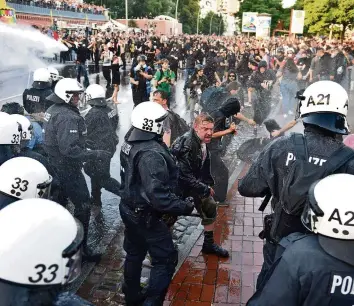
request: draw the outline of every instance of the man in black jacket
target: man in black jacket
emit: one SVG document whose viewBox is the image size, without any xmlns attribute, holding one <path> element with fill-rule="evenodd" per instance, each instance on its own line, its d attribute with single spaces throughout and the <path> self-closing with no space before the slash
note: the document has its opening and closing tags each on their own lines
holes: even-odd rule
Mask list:
<svg viewBox="0 0 354 306">
<path fill-rule="evenodd" d="M 330 79 L 330 75 L 332 71 L 332 62 L 331 55 L 324 50 L 323 48 L 319 48 L 318 50 L 317 48 L 317 55 L 319 58 L 318 78 L 318 80 L 328 80 Z"/>
<path fill-rule="evenodd" d="M 77 80 L 80 84 L 81 82 L 81 73 L 83 73 L 84 77 L 84 86 L 87 87 L 89 86 L 88 72 L 87 71 L 86 66 L 85 64 L 88 57 L 88 55 L 90 51 L 89 50 L 84 43 L 85 42 L 80 42 L 79 45 L 77 52 L 77 59 L 76 63 L 77 75 Z"/>
<path fill-rule="evenodd" d="M 112 157 L 101 160 L 92 160 L 85 163 L 84 168 L 85 172 L 91 177 L 91 203 L 102 207 L 101 196 L 101 189 L 103 188 L 119 196 L 120 183 L 110 176 L 110 165 L 111 159 L 116 151 L 116 147 L 118 143 L 118 138 L 116 132 L 118 124 L 118 116 L 115 105 L 113 110 L 108 106 L 105 97 L 105 91 L 102 86 L 96 84 L 92 84 L 85 91 L 87 103 L 93 107 L 91 108 L 85 117 L 85 121 L 87 126 L 87 147 L 92 150 L 107 150 Z"/>
<path fill-rule="evenodd" d="M 215 193 L 213 189 L 214 181 L 211 175 L 211 167 L 210 153 L 206 145 L 211 142 L 214 126 L 214 120 L 210 115 L 203 113 L 196 117 L 193 125 L 193 129 L 177 139 L 172 146 L 172 152 L 177 159 L 180 168 L 179 177 L 179 186 L 184 196 L 192 196 L 196 204 L 196 208 L 200 214 L 205 229 L 204 236 L 204 242 L 202 252 L 206 254 L 215 254 L 222 257 L 229 257 L 229 252 L 214 243 L 214 225 L 217 214 L 217 206 L 213 197 Z"/>
</svg>

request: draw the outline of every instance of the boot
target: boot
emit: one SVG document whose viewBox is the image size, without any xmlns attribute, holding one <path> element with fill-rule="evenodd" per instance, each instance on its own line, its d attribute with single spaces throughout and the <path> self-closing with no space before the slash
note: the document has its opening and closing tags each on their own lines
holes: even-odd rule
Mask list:
<svg viewBox="0 0 354 306">
<path fill-rule="evenodd" d="M 129 291 L 127 286 L 124 282 L 122 286 L 122 291 L 125 296 L 125 301 L 127 306 L 141 306 L 143 303 L 146 297 L 145 293 L 144 292 L 144 288 L 140 287 L 140 291 L 136 293 L 135 293 L 133 298 L 129 296 Z"/>
<path fill-rule="evenodd" d="M 91 203 L 92 205 L 102 207 L 101 197 L 93 197 L 92 195 L 91 199 Z"/>
<path fill-rule="evenodd" d="M 205 231 L 204 234 L 204 241 L 202 249 L 202 253 L 207 254 L 214 254 L 220 257 L 224 257 L 225 258 L 229 257 L 229 255 L 228 251 L 219 246 L 214 243 L 213 232 L 214 231 Z"/>
</svg>

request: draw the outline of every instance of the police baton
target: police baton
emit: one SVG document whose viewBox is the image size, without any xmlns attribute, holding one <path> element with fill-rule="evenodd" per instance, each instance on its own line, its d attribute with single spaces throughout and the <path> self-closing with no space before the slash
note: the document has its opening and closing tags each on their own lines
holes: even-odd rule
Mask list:
<svg viewBox="0 0 354 306">
<path fill-rule="evenodd" d="M 262 212 L 264 211 L 268 204 L 272 196 L 269 192 L 265 197 L 260 206 L 258 210 Z"/>
</svg>

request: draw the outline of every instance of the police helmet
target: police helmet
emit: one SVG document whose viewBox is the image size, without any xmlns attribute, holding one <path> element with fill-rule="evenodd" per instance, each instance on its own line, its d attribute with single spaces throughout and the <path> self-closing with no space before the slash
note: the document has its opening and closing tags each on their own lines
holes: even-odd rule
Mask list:
<svg viewBox="0 0 354 306">
<path fill-rule="evenodd" d="M 104 88 L 100 85 L 96 84 L 93 84 L 88 86 L 85 92 L 85 98 L 87 103 L 91 105 L 102 106 L 106 106 L 107 104 L 105 96 L 105 92 Z"/>
<path fill-rule="evenodd" d="M 8 204 L 16 201 L 20 199 L 41 198 L 49 198 L 49 196 L 52 179 L 47 170 L 40 162 L 34 159 L 26 157 L 16 157 L 7 161 L 0 166 L 0 197 L 2 205 L 6 202 Z"/>
<path fill-rule="evenodd" d="M 59 80 L 55 87 L 54 91 L 55 92 L 48 97 L 47 96 L 47 100 L 57 103 L 67 103 L 69 104 L 74 95 L 79 95 L 80 100 L 81 99 L 81 95 L 84 93 L 84 89 L 82 85 L 75 79 L 69 78 L 64 78 L 60 80 Z"/>
<path fill-rule="evenodd" d="M 332 81 L 318 81 L 308 87 L 300 98 L 299 113 L 302 118 L 304 123 L 314 125 L 330 131 L 334 133 L 344 135 L 348 134 L 349 130 L 346 117 L 348 110 L 348 95 L 345 89 L 337 83 Z"/>
<path fill-rule="evenodd" d="M 350 264 L 354 266 L 354 222 L 352 187 L 354 184 L 354 175 L 346 174 L 333 174 L 312 184 L 309 191 L 309 199 L 301 217 L 302 222 L 307 229 L 319 235 L 319 243 L 326 252 L 332 256 Z"/>
<path fill-rule="evenodd" d="M 50 74 L 51 80 L 55 82 L 56 81 L 57 81 L 61 78 L 57 69 L 51 66 L 50 66 L 47 68 Z"/>
<path fill-rule="evenodd" d="M 2 112 L 0 112 L 0 145 L 16 145 L 20 144 L 21 140 L 21 132 L 22 130 L 21 125 L 19 125 L 16 119 L 10 115 Z"/>
<path fill-rule="evenodd" d="M 131 141 L 148 140 L 153 139 L 157 135 L 163 135 L 163 122 L 169 114 L 162 106 L 157 103 L 148 101 L 149 102 L 143 102 L 136 106 L 133 110 L 131 117 L 131 122 L 133 129 L 127 141 Z"/>
<path fill-rule="evenodd" d="M 16 120 L 19 125 L 21 125 L 21 140 L 31 140 L 32 138 L 32 134 L 33 128 L 32 124 L 29 119 L 22 115 L 16 114 L 12 114 L 14 115 L 10 115 Z"/>
<path fill-rule="evenodd" d="M 67 210 L 57 203 L 44 199 L 28 199 L 18 201 L 0 210 L 0 251 L 1 255 L 0 268 L 0 305 L 23 305 L 23 301 L 28 305 L 52 305 L 62 286 L 75 280 L 81 273 L 81 253 L 83 238 L 83 227 Z M 13 301 L 22 301 L 17 304 Z M 43 302 L 45 298 L 47 303 Z"/>
<path fill-rule="evenodd" d="M 33 74 L 33 85 L 32 83 L 33 88 L 40 89 L 42 89 L 50 87 L 50 83 L 51 79 L 50 72 L 45 68 L 40 68 L 36 70 L 35 70 Z"/>
</svg>

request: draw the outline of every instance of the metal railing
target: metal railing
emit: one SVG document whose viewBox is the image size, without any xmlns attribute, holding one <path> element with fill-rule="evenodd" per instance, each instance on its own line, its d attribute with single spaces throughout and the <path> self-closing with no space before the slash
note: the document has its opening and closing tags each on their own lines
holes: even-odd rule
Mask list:
<svg viewBox="0 0 354 306">
<path fill-rule="evenodd" d="M 55 17 L 63 17 L 75 19 L 84 19 L 100 21 L 105 21 L 106 17 L 103 15 L 87 13 L 68 11 L 52 9 L 21 4 L 15 3 L 7 2 L 7 5 L 12 8 L 16 10 L 16 12 L 21 13 L 33 14 L 38 15 L 51 16 L 51 10 L 52 12 L 52 16 Z"/>
</svg>

